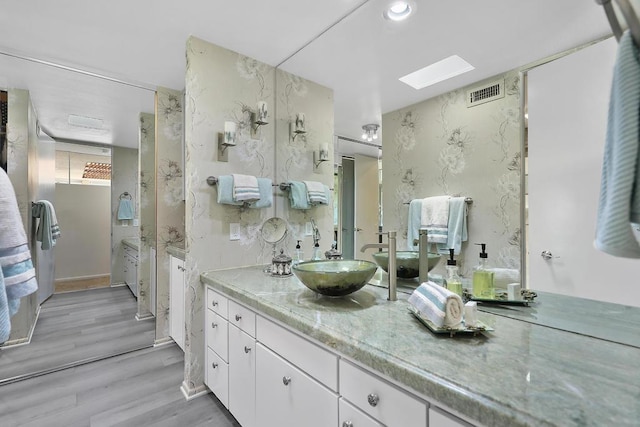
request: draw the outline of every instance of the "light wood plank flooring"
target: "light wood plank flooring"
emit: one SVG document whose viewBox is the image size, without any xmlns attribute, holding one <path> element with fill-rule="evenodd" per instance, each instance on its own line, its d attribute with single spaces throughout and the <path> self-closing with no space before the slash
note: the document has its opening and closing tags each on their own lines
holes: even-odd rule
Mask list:
<svg viewBox="0 0 640 427">
<path fill-rule="evenodd" d="M 38 321 L 30 344 L 21 346 L 0 349 L 0 383 L 8 378 L 30 374 L 80 361 L 104 357 L 153 345 L 155 334 L 155 324 L 153 319 L 140 321 L 135 320 L 137 301 L 127 286 L 55 294 L 43 303 Z"/>
<path fill-rule="evenodd" d="M 184 373 L 183 352 L 173 344 L 156 348 L 145 349 L 30 379 L 0 386 L 0 426 L 129 426 L 208 426 L 223 427 L 240 425 L 211 393 L 187 402 L 179 389 Z"/>
<path fill-rule="evenodd" d="M 95 277 L 87 279 L 55 280 L 55 293 L 75 291 L 109 287 L 111 282 L 111 275 L 105 275 L 103 276 Z"/>
</svg>

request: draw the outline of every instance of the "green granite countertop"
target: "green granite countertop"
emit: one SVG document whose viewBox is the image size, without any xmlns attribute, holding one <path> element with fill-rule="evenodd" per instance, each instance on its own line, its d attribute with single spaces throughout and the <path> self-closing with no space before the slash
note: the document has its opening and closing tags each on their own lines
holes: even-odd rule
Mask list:
<svg viewBox="0 0 640 427">
<path fill-rule="evenodd" d="M 640 419 L 640 369 L 636 369 L 640 356 L 640 349 L 487 313 L 479 313 L 480 319 L 494 328 L 494 332 L 476 336 L 464 335 L 449 336 L 433 334 L 408 312 L 407 295 L 399 292 L 397 302 L 386 301 L 387 289 L 369 285 L 347 297 L 335 299 L 316 295 L 295 278 L 273 278 L 264 274 L 262 265 L 206 272 L 200 276 L 203 282 L 244 304 L 278 320 L 374 370 L 393 379 L 433 401 L 455 410 L 481 424 L 489 426 L 602 426 L 606 425 L 637 426 Z"/>
<path fill-rule="evenodd" d="M 139 251 L 140 242 L 138 238 L 126 238 L 121 240 L 122 244 L 123 244 L 130 247 L 131 248 Z"/>
<path fill-rule="evenodd" d="M 186 250 L 182 247 L 170 245 L 171 246 L 167 246 L 166 251 L 171 255 L 184 261 L 186 256 Z"/>
</svg>

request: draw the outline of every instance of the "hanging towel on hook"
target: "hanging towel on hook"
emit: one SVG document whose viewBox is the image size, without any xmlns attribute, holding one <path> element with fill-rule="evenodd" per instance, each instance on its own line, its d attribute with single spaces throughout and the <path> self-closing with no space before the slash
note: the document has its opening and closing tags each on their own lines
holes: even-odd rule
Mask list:
<svg viewBox="0 0 640 427">
<path fill-rule="evenodd" d="M 632 223 L 640 224 L 640 143 L 639 139 L 640 127 L 640 63 L 638 59 L 639 52 L 629 31 L 625 31 L 620 41 L 614 72 L 609 108 L 599 205 L 597 217 L 595 247 L 599 250 L 617 257 L 640 258 L 640 244 L 633 234 Z"/>
<path fill-rule="evenodd" d="M 56 244 L 57 239 L 61 237 L 61 232 L 57 220 L 54 207 L 48 200 L 40 200 L 33 204 L 32 205 L 32 217 L 39 218 L 36 234 L 36 240 L 41 242 L 41 249 L 46 250 L 52 249 Z"/>
<path fill-rule="evenodd" d="M 13 187 L 4 170 L 0 167 L 0 219 L 0 268 L 0 343 L 8 339 L 10 331 L 10 317 L 18 310 L 21 298 L 36 291 L 37 287 L 36 277 L 27 243 L 27 239 L 17 203 Z"/>
<path fill-rule="evenodd" d="M 130 220 L 134 219 L 134 214 L 135 212 L 132 199 L 120 196 L 119 204 L 118 208 L 117 217 L 118 220 Z"/>
</svg>

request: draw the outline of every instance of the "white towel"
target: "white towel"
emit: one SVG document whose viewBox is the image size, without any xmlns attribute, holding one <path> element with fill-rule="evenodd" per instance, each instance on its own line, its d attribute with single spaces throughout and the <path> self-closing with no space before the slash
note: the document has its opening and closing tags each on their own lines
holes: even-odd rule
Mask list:
<svg viewBox="0 0 640 427">
<path fill-rule="evenodd" d="M 427 228 L 429 243 L 441 243 L 446 244 L 448 236 L 449 202 L 449 196 L 436 196 L 423 199 L 421 213 L 421 228 Z"/>
<path fill-rule="evenodd" d="M 255 176 L 238 174 L 232 174 L 233 180 L 233 197 L 236 202 L 245 202 L 256 201 L 260 199 L 260 192 L 257 178 Z"/>
<path fill-rule="evenodd" d="M 619 257 L 640 258 L 640 244 L 634 235 L 631 223 L 640 224 L 640 144 L 639 140 L 640 126 L 640 63 L 638 59 L 638 50 L 629 31 L 625 31 L 620 41 L 614 72 L 609 109 L 598 213 L 597 217 L 595 247 L 604 252 Z"/>
<path fill-rule="evenodd" d="M 464 305 L 460 296 L 432 282 L 425 282 L 415 289 L 409 298 L 408 301 L 422 317 L 426 318 L 440 328 L 444 326 L 454 328 L 459 326 L 462 321 L 464 310 Z"/>
<path fill-rule="evenodd" d="M 324 184 L 320 182 L 314 181 L 303 181 L 306 187 L 308 200 L 310 204 L 328 204 L 328 201 Z"/>
</svg>

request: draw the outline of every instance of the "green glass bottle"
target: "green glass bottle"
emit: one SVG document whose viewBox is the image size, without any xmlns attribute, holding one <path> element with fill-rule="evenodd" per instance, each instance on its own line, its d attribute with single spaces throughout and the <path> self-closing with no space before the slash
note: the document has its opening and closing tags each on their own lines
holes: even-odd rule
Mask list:
<svg viewBox="0 0 640 427">
<path fill-rule="evenodd" d="M 450 291 L 455 293 L 462 297 L 463 293 L 462 281 L 458 273 L 458 269 L 456 261 L 454 258 L 454 249 L 449 249 L 450 258 L 447 262 L 446 271 L 447 269 L 447 277 L 445 281 L 446 287 Z"/>
<path fill-rule="evenodd" d="M 490 271 L 488 267 L 488 254 L 486 251 L 486 243 L 480 243 L 482 250 L 479 256 L 479 263 L 474 269 L 472 280 L 473 294 L 473 298 L 484 299 L 495 299 L 494 272 Z"/>
</svg>

